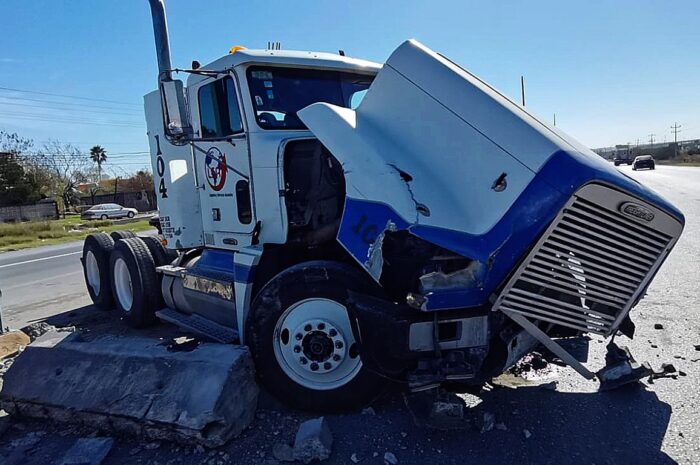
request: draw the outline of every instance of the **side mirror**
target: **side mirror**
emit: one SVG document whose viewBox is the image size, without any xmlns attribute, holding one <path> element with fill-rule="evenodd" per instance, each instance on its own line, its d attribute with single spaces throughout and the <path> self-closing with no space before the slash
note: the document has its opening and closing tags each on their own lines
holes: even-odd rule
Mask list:
<svg viewBox="0 0 700 465">
<path fill-rule="evenodd" d="M 160 82 L 161 100 L 165 125 L 165 132 L 167 137 L 181 140 L 190 138 L 192 134 L 192 129 L 190 125 L 185 103 L 185 98 L 183 82 L 180 80 L 164 80 Z"/>
</svg>

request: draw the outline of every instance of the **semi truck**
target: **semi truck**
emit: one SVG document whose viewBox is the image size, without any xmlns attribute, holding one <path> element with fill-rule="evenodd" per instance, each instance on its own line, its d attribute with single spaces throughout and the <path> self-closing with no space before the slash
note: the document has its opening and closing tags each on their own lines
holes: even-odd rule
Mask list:
<svg viewBox="0 0 700 465">
<path fill-rule="evenodd" d="M 139 328 L 163 319 L 217 343 L 246 345 L 251 351 L 260 383 L 274 395 L 295 408 L 320 411 L 342 411 L 366 405 L 389 384 L 400 383 L 412 392 L 442 387 L 467 390 L 491 380 L 541 343 L 588 379 L 596 376 L 560 345 L 559 338 L 590 333 L 603 337 L 633 333 L 629 312 L 637 304 L 681 234 L 685 219 L 679 210 L 646 187 L 619 172 L 580 143 L 540 119 L 455 62 L 413 39 L 402 43 L 382 65 L 336 53 L 236 47 L 212 63 L 183 70 L 172 68 L 163 0 L 150 0 L 158 64 L 157 88 L 143 98 L 163 240 L 93 234 L 84 241 L 83 259 L 87 288 L 96 306 L 117 308 L 126 324 Z M 186 83 L 174 78 L 177 71 L 189 74 Z"/>
</svg>

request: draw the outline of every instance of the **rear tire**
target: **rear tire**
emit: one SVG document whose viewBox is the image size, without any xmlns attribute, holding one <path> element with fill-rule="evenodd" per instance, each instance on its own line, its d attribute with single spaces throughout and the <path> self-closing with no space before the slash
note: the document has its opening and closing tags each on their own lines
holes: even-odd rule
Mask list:
<svg viewBox="0 0 700 465">
<path fill-rule="evenodd" d="M 368 404 L 382 392 L 387 380 L 371 372 L 362 365 L 347 311 L 348 290 L 372 293 L 372 284 L 368 278 L 346 264 L 328 261 L 313 261 L 292 266 L 271 279 L 254 299 L 247 325 L 248 342 L 255 362 L 257 374 L 263 385 L 276 397 L 293 407 L 306 411 L 340 412 L 359 408 Z"/>
<path fill-rule="evenodd" d="M 110 257 L 110 268 L 112 275 L 111 285 L 115 303 L 125 322 L 132 327 L 143 327 L 151 325 L 156 319 L 155 312 L 159 306 L 161 295 L 153 258 L 144 242 L 138 236 L 117 241 Z"/>
<path fill-rule="evenodd" d="M 170 264 L 177 258 L 177 254 L 173 251 L 171 251 L 164 246 L 156 236 L 145 236 L 144 237 L 140 237 L 147 247 L 153 258 L 156 267 Z"/>
<path fill-rule="evenodd" d="M 82 257 L 83 270 L 88 292 L 94 304 L 98 307 L 106 310 L 113 308 L 114 301 L 110 281 L 110 264 L 109 266 L 110 255 L 114 248 L 115 244 L 114 240 L 108 235 L 104 233 L 95 233 L 87 236 L 84 242 Z"/>
<path fill-rule="evenodd" d="M 119 231 L 114 231 L 110 233 L 110 235 L 113 239 L 116 242 L 122 239 L 126 239 L 136 237 L 135 233 L 131 231 L 121 230 L 117 230 Z"/>
<path fill-rule="evenodd" d="M 103 215 L 100 216 L 100 219 L 103 220 L 107 220 L 108 218 L 108 216 L 103 214 Z"/>
</svg>

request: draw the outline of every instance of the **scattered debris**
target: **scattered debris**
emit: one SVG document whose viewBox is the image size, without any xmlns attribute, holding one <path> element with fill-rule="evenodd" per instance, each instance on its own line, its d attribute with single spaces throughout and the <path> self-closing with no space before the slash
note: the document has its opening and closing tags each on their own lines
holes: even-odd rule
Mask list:
<svg viewBox="0 0 700 465">
<path fill-rule="evenodd" d="M 655 323 L 654 325 L 654 329 L 656 330 L 660 330 L 664 329 L 664 327 L 663 325 L 659 323 Z"/>
<path fill-rule="evenodd" d="M 395 455 L 391 452 L 386 451 L 384 455 L 384 460 L 385 464 L 393 465 L 397 465 L 398 464 L 398 460 Z"/>
<path fill-rule="evenodd" d="M 324 461 L 330 457 L 333 437 L 329 426 L 324 416 L 304 422 L 300 425 L 295 438 L 293 453 L 294 459 L 307 464 L 314 460 Z"/>
<path fill-rule="evenodd" d="M 481 429 L 481 433 L 489 432 L 490 431 L 494 428 L 495 422 L 495 414 L 494 414 L 490 412 L 485 412 L 483 415 L 483 423 Z"/>
<path fill-rule="evenodd" d="M 540 385 L 539 388 L 545 390 L 557 391 L 556 390 L 558 385 L 557 381 L 551 381 L 551 382 L 543 384 Z"/>
<path fill-rule="evenodd" d="M 144 445 L 144 449 L 149 450 L 154 450 L 159 448 L 160 447 L 160 443 L 156 442 L 151 442 Z"/>
<path fill-rule="evenodd" d="M 375 410 L 370 406 L 371 407 L 364 408 L 361 413 L 364 415 L 368 415 L 375 416 L 376 414 Z"/>
<path fill-rule="evenodd" d="M 101 464 L 113 446 L 114 439 L 105 437 L 95 437 L 93 438 L 80 438 L 74 444 L 66 453 L 61 462 L 61 465 L 97 465 Z"/>
<path fill-rule="evenodd" d="M 680 376 L 687 376 L 687 375 L 684 371 L 680 370 L 678 372 L 679 377 Z"/>
<path fill-rule="evenodd" d="M 360 459 L 358 458 L 356 453 L 352 453 L 350 457 L 350 460 L 354 463 L 356 464 L 359 463 Z"/>
<path fill-rule="evenodd" d="M 292 447 L 285 443 L 277 443 L 273 445 L 272 454 L 274 457 L 276 459 L 283 462 L 294 462 L 294 451 Z"/>
<path fill-rule="evenodd" d="M 35 340 L 44 334 L 57 328 L 43 321 L 39 322 L 33 323 L 22 328 L 20 330 L 30 337 L 31 341 Z"/>
<path fill-rule="evenodd" d="M 600 383 L 599 391 L 615 389 L 626 384 L 637 382 L 643 378 L 652 374 L 652 370 L 648 363 L 638 364 L 632 356 L 627 347 L 619 347 L 613 341 L 607 345 L 606 366 L 596 373 Z"/>
<path fill-rule="evenodd" d="M 528 429 L 524 429 L 523 432 L 523 436 L 524 434 L 525 439 L 529 439 L 532 435 L 532 434 Z"/>
<path fill-rule="evenodd" d="M 653 383 L 655 379 L 668 378 L 677 379 L 677 371 L 673 364 L 668 363 L 664 363 L 659 370 L 653 371 L 650 375 L 648 379 L 648 383 Z"/>
<path fill-rule="evenodd" d="M 506 431 L 508 430 L 507 426 L 503 423 L 496 423 L 495 425 L 495 429 L 502 431 Z"/>
<path fill-rule="evenodd" d="M 658 345 L 654 344 L 651 344 L 651 348 L 658 348 Z"/>
<path fill-rule="evenodd" d="M 22 331 L 14 331 L 0 335 L 0 360 L 9 357 L 16 355 L 24 347 L 31 343 L 30 337 Z"/>
<path fill-rule="evenodd" d="M 464 416 L 465 400 L 456 394 L 439 389 L 435 389 L 414 393 L 404 394 L 404 400 L 406 405 L 412 414 L 415 423 L 420 426 L 425 426 L 440 430 L 463 429 L 469 427 L 468 423 L 464 421 Z"/>
<path fill-rule="evenodd" d="M 5 431 L 9 428 L 11 421 L 11 419 L 9 415 L 4 410 L 0 410 L 0 438 L 1 438 Z"/>
<path fill-rule="evenodd" d="M 696 351 L 700 351 L 700 344 L 698 345 L 694 345 L 694 347 Z"/>
<path fill-rule="evenodd" d="M 525 373 L 533 371 L 538 371 L 546 369 L 548 367 L 548 363 L 541 353 L 537 352 L 532 352 L 526 355 L 511 368 L 509 372 L 517 376 L 521 376 Z"/>
</svg>

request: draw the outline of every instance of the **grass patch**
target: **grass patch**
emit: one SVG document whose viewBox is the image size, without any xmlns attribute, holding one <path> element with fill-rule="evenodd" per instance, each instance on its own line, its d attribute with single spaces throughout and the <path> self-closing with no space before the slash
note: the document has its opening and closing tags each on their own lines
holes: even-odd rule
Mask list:
<svg viewBox="0 0 700 465">
<path fill-rule="evenodd" d="M 0 252 L 81 240 L 89 234 L 100 231 L 108 233 L 117 230 L 130 230 L 136 232 L 154 229 L 148 223 L 148 219 L 122 224 L 116 224 L 112 221 L 108 220 L 84 221 L 78 216 L 72 216 L 68 218 L 51 221 L 45 221 L 5 224 L 0 224 Z"/>
</svg>

